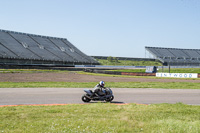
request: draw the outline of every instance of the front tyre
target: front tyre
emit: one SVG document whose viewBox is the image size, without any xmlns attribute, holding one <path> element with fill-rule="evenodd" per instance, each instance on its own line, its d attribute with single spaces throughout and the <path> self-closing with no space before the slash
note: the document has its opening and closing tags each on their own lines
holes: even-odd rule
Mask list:
<svg viewBox="0 0 200 133">
<path fill-rule="evenodd" d="M 112 96 L 106 99 L 105 101 L 107 102 L 111 102 L 114 98 L 113 94 Z"/>
<path fill-rule="evenodd" d="M 82 97 L 82 101 L 85 102 L 90 102 L 92 100 L 88 98 L 84 95 Z"/>
</svg>

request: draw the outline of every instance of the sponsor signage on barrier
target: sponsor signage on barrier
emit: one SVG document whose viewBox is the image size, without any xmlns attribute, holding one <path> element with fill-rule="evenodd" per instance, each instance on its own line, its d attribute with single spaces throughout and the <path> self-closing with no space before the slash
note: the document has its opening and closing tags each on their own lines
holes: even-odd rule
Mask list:
<svg viewBox="0 0 200 133">
<path fill-rule="evenodd" d="M 180 78 L 198 78 L 198 74 L 196 73 L 156 73 L 156 77 L 167 77 Z"/>
</svg>

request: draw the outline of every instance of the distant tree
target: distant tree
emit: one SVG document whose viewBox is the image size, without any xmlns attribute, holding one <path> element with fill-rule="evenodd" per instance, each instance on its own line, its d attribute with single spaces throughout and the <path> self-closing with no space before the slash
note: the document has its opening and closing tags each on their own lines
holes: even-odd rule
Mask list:
<svg viewBox="0 0 200 133">
<path fill-rule="evenodd" d="M 119 62 L 117 58 L 115 57 L 113 57 L 113 61 L 116 63 L 118 63 Z"/>
<path fill-rule="evenodd" d="M 110 62 L 114 61 L 113 60 L 112 56 L 110 56 L 106 59 Z"/>
</svg>

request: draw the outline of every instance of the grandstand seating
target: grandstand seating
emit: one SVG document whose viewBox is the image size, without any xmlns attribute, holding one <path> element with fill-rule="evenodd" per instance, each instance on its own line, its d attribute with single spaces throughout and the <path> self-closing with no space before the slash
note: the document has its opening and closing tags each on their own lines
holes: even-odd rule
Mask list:
<svg viewBox="0 0 200 133">
<path fill-rule="evenodd" d="M 145 49 L 151 53 L 155 58 L 160 60 L 164 65 L 183 65 L 196 66 L 200 66 L 200 49 L 185 49 L 173 48 L 169 48 L 153 47 L 145 47 Z"/>
<path fill-rule="evenodd" d="M 85 64 L 83 65 L 90 64 L 99 64 L 95 59 L 83 53 L 66 39 L 64 38 L 59 38 L 44 36 L 29 34 L 10 31 L 2 30 L 0 30 L 0 59 L 1 59 L 0 63 L 7 63 L 2 61 L 5 59 L 10 62 L 8 63 L 18 63 L 15 61 L 24 60 L 24 63 L 34 64 L 34 61 L 40 64 L 46 64 L 44 63 L 53 64 L 61 64 L 65 65 L 70 64 L 68 65 Z M 22 61 L 19 62 L 23 65 Z"/>
</svg>

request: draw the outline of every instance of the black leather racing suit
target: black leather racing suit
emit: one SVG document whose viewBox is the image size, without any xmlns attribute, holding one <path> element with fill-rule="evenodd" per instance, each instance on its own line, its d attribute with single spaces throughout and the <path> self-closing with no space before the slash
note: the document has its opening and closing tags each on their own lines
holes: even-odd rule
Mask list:
<svg viewBox="0 0 200 133">
<path fill-rule="evenodd" d="M 101 87 L 100 84 L 98 84 L 94 87 L 93 92 L 99 96 L 104 95 L 105 95 L 105 92 L 104 94 L 103 89 L 105 89 L 105 87 Z"/>
</svg>

